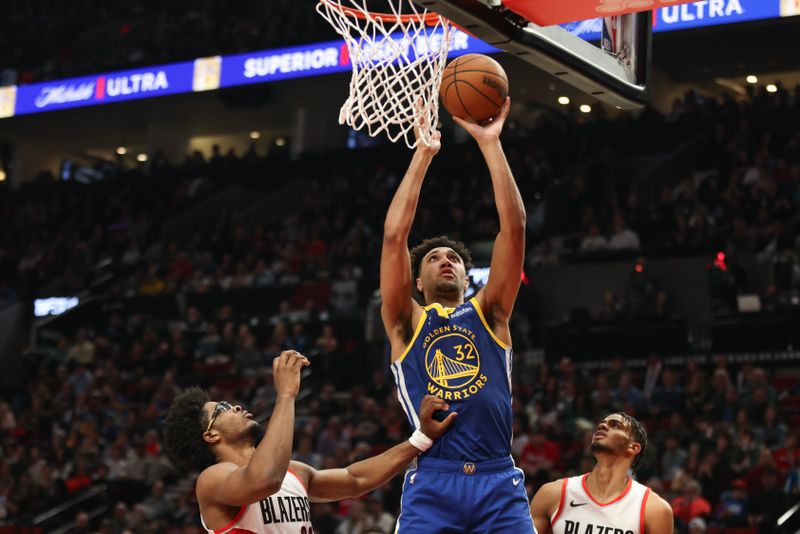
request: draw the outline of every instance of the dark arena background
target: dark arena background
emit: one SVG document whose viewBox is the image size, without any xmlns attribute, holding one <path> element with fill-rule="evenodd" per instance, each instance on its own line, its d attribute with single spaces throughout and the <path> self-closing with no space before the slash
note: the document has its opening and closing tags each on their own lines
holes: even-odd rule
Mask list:
<svg viewBox="0 0 800 534">
<path fill-rule="evenodd" d="M 196 475 L 176 469 L 162 449 L 163 420 L 179 391 L 198 384 L 214 399 L 235 400 L 266 423 L 275 402 L 271 360 L 290 347 L 310 357 L 297 400 L 293 458 L 319 469 L 346 466 L 407 439 L 411 431 L 398 400 L 380 314 L 379 267 L 384 216 L 413 153 L 406 146 L 337 124 L 339 109 L 347 96 L 349 65 L 341 39 L 316 12 L 313 0 L 181 1 L 3 0 L 0 6 L 0 532 L 203 533 L 194 490 Z M 800 16 L 795 0 L 709 0 L 660 8 L 652 13 L 652 62 L 645 105 L 623 110 L 469 34 L 459 34 L 451 51 L 490 54 L 506 68 L 513 105 L 501 139 L 527 210 L 525 265 L 511 323 L 513 346 L 514 461 L 524 472 L 529 499 L 546 482 L 589 471 L 595 463 L 588 446 L 598 419 L 623 410 L 645 423 L 651 444 L 636 477 L 672 504 L 677 532 L 800 533 Z M 489 177 L 476 144 L 441 110 L 442 147 L 427 176 L 409 243 L 440 234 L 463 241 L 472 249 L 471 293 L 485 283 L 498 222 Z M 310 506 L 316 534 L 393 533 L 403 484 L 400 476 L 362 498 Z M 565 25 L 579 38 L 600 41 L 600 20 Z"/>
</svg>

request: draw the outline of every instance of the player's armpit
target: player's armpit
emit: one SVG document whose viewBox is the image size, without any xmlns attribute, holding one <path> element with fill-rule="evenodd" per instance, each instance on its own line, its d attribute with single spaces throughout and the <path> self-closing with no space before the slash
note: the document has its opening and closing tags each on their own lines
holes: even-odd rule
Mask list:
<svg viewBox="0 0 800 534">
<path fill-rule="evenodd" d="M 551 519 L 561 505 L 562 492 L 564 480 L 557 480 L 543 485 L 534 496 L 531 502 L 530 507 L 531 514 L 536 530 L 538 534 L 548 534 L 552 533 Z"/>
<path fill-rule="evenodd" d="M 656 494 L 651 491 L 647 501 L 645 509 L 644 528 L 643 534 L 673 534 L 674 530 L 674 521 L 672 508 L 666 501 Z"/>
<path fill-rule="evenodd" d="M 247 468 L 237 466 L 231 463 L 218 463 L 208 468 L 198 477 L 196 489 L 197 496 L 202 508 L 212 505 L 237 506 L 245 506 L 264 498 L 280 490 L 282 480 L 267 480 L 262 477 L 258 480 L 251 480 Z"/>
</svg>

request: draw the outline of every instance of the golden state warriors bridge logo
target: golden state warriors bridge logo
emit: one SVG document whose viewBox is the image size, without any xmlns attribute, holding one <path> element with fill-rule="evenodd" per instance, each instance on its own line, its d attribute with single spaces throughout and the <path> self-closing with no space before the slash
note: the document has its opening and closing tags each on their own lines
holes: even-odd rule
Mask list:
<svg viewBox="0 0 800 534">
<path fill-rule="evenodd" d="M 466 399 L 475 394 L 486 385 L 487 377 L 480 372 L 480 355 L 475 344 L 476 335 L 468 329 L 455 325 L 447 325 L 435 329 L 424 338 L 422 347 L 425 351 L 425 365 L 430 381 L 427 386 L 428 393 L 438 396 L 446 400 L 461 400 Z"/>
</svg>

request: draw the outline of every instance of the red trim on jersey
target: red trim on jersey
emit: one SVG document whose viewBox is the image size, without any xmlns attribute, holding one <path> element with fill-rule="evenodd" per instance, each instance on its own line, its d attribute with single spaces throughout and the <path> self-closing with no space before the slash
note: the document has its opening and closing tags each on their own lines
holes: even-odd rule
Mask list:
<svg viewBox="0 0 800 534">
<path fill-rule="evenodd" d="M 551 521 L 551 528 L 560 516 L 563 509 L 567 487 L 568 478 L 563 478 L 561 493 L 559 505 L 555 515 Z"/>
<path fill-rule="evenodd" d="M 640 512 L 640 527 L 639 534 L 645 534 L 645 510 L 647 501 L 649 496 L 651 492 L 651 488 L 647 488 L 644 494 L 642 501 Z"/>
<path fill-rule="evenodd" d="M 614 499 L 606 503 L 602 503 L 595 499 L 591 494 L 586 484 L 586 480 L 590 473 L 586 473 L 582 478 L 581 483 L 583 489 L 589 498 L 597 505 L 602 507 L 607 506 L 619 501 L 626 496 L 632 487 L 633 482 L 632 478 L 628 478 L 628 482 L 625 488 L 621 493 L 621 494 Z"/>
<path fill-rule="evenodd" d="M 306 491 L 308 493 L 308 489 L 305 482 L 303 480 L 297 473 L 290 468 L 288 468 L 288 472 L 297 478 L 298 480 Z"/>
<path fill-rule="evenodd" d="M 231 521 L 225 526 L 219 529 L 215 529 L 212 531 L 216 534 L 220 534 L 226 531 L 234 526 L 241 518 L 244 514 L 247 508 L 247 505 L 242 506 L 240 510 L 232 521 Z"/>
</svg>

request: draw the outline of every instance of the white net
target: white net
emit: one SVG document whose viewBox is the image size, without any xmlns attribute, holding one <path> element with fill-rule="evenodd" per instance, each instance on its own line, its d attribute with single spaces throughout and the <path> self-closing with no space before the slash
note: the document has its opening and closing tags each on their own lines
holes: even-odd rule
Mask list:
<svg viewBox="0 0 800 534">
<path fill-rule="evenodd" d="M 416 6 L 410 0 L 385 0 L 386 10 L 382 13 L 370 12 L 367 7 L 367 0 L 320 0 L 316 9 L 345 40 L 350 56 L 352 71 L 349 97 L 341 108 L 339 122 L 358 130 L 365 130 L 373 137 L 384 132 L 393 143 L 403 139 L 409 148 L 415 148 L 419 141 L 429 146 L 438 121 L 438 92 L 454 29 L 447 20 Z M 414 135 L 415 124 L 421 124 L 419 140 Z"/>
</svg>

